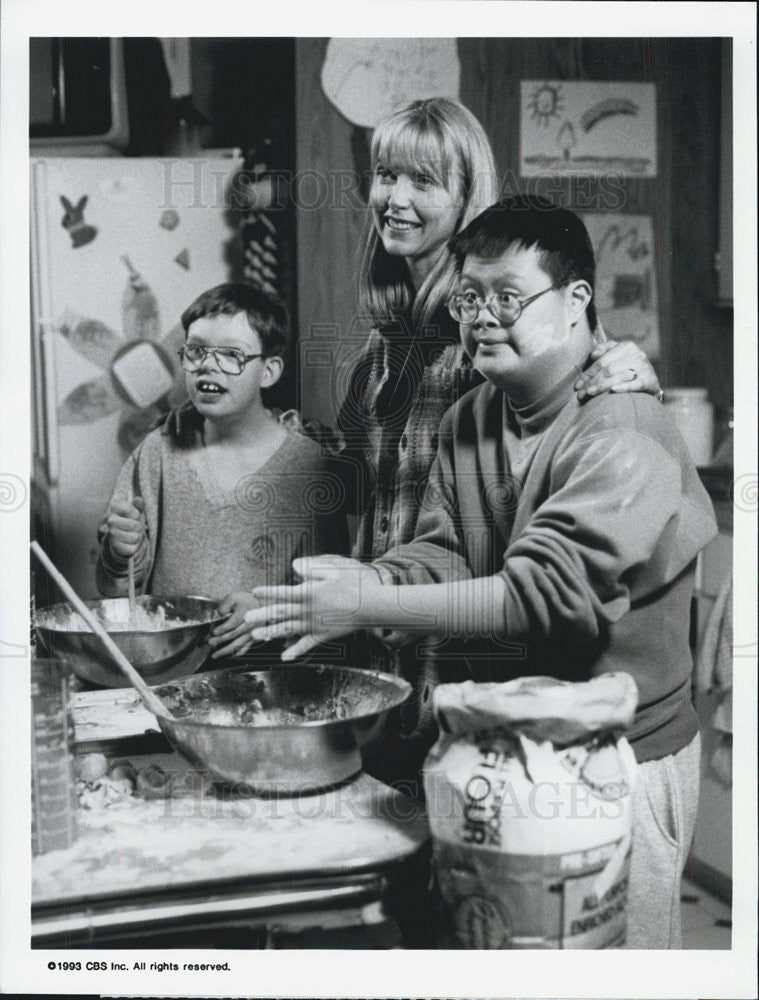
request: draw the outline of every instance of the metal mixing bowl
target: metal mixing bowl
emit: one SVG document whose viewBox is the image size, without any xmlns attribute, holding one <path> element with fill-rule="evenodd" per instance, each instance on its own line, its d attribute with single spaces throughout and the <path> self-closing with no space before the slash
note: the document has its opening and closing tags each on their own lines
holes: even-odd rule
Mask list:
<svg viewBox="0 0 759 1000">
<path fill-rule="evenodd" d="M 233 668 L 206 672 L 155 689 L 175 718 L 158 717 L 159 726 L 175 748 L 192 762 L 207 769 L 218 782 L 241 784 L 260 793 L 293 794 L 318 790 L 340 782 L 362 770 L 361 750 L 380 737 L 389 711 L 404 702 L 412 689 L 405 680 L 388 674 L 353 667 L 312 665 L 277 665 L 262 669 Z M 203 721 L 210 712 L 225 719 L 224 723 Z M 238 721 L 242 714 L 251 717 L 247 723 Z"/>
<path fill-rule="evenodd" d="M 108 622 L 127 619 L 128 613 L 128 598 L 120 598 L 86 601 L 87 606 L 105 626 L 111 637 L 127 658 L 149 684 L 158 684 L 193 673 L 205 659 L 205 650 L 201 647 L 215 623 L 222 619 L 217 612 L 217 602 L 206 598 L 187 596 L 145 596 L 135 599 L 139 608 L 151 615 L 158 614 L 163 609 L 168 617 L 182 619 L 186 624 L 174 624 L 156 631 L 121 631 L 109 629 Z M 77 614 L 73 606 L 65 602 L 36 610 L 34 623 L 38 637 L 51 656 L 66 659 L 79 677 L 104 687 L 126 687 L 129 682 L 108 653 L 100 639 L 90 631 L 75 631 L 70 628 L 72 616 Z"/>
</svg>

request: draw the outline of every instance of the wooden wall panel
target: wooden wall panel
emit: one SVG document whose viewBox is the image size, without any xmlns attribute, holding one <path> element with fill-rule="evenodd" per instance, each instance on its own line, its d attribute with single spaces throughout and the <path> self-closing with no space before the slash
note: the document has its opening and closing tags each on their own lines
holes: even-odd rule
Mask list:
<svg viewBox="0 0 759 1000">
<path fill-rule="evenodd" d="M 369 329 L 357 320 L 357 263 L 360 257 L 366 210 L 358 191 L 359 182 L 352 144 L 366 144 L 368 134 L 355 128 L 329 103 L 320 86 L 320 73 L 328 39 L 298 38 L 296 44 L 296 164 L 299 344 L 301 408 L 309 415 L 331 425 L 345 391 L 345 376 Z"/>
<path fill-rule="evenodd" d="M 719 407 L 732 406 L 733 385 L 733 310 L 719 307 L 714 255 L 719 246 L 720 54 L 717 39 L 664 39 L 653 44 L 653 73 L 667 102 L 662 111 L 662 125 L 668 145 L 671 182 L 666 201 L 662 200 L 662 211 L 667 216 L 671 235 L 670 260 L 672 315 L 667 332 L 667 365 L 663 380 L 668 384 L 708 386 L 712 401 Z"/>
</svg>

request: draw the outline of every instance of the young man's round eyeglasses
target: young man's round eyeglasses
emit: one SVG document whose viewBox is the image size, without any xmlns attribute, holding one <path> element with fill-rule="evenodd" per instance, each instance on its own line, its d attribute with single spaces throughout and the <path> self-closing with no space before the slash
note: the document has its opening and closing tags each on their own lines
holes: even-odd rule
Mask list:
<svg viewBox="0 0 759 1000">
<path fill-rule="evenodd" d="M 481 310 L 486 307 L 499 322 L 510 325 L 518 320 L 524 308 L 546 293 L 557 289 L 562 286 L 553 285 L 527 298 L 520 298 L 510 291 L 495 292 L 484 299 L 472 291 L 454 293 L 447 302 L 448 311 L 454 320 L 463 325 L 471 325 L 476 321 Z"/>
<path fill-rule="evenodd" d="M 196 344 L 185 344 L 178 352 L 182 367 L 187 372 L 191 373 L 199 370 L 209 355 L 213 357 L 220 372 L 231 375 L 240 375 L 243 371 L 248 362 L 263 357 L 263 353 L 255 354 L 246 354 L 240 349 L 229 347 L 212 347 Z"/>
</svg>

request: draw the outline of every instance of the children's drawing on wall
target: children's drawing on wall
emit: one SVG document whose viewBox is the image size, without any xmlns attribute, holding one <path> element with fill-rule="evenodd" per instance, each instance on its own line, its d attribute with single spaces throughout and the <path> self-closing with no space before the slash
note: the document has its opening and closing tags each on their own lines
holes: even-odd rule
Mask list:
<svg viewBox="0 0 759 1000">
<path fill-rule="evenodd" d="M 520 168 L 522 176 L 534 176 L 539 174 L 596 176 L 603 173 L 615 173 L 621 176 L 656 177 L 656 133 L 655 88 L 653 84 L 635 83 L 552 81 L 521 81 L 521 141 Z"/>
<path fill-rule="evenodd" d="M 156 298 L 150 286 L 125 254 L 123 260 L 128 272 L 126 287 L 122 299 L 123 335 L 119 335 L 101 321 L 83 316 L 70 308 L 65 310 L 57 325 L 58 331 L 79 354 L 105 373 L 77 386 L 60 402 L 58 417 L 61 425 L 79 425 L 93 422 L 120 411 L 118 441 L 124 451 L 129 452 L 137 445 L 165 409 L 184 398 L 184 377 L 173 359 L 183 340 L 182 327 L 175 327 L 160 341 L 160 320 Z"/>
<path fill-rule="evenodd" d="M 659 356 L 659 330 L 656 262 L 652 221 L 649 216 L 617 213 L 586 213 L 581 216 L 587 228 L 596 253 L 595 303 L 608 336 L 614 339 L 631 339 L 637 341 L 650 358 L 655 359 Z"/>
</svg>

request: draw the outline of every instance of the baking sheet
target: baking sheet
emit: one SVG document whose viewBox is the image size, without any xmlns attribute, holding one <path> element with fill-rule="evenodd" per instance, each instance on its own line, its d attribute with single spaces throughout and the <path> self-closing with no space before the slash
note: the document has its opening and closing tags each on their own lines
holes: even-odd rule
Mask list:
<svg viewBox="0 0 759 1000">
<path fill-rule="evenodd" d="M 89 750 L 88 743 L 101 743 L 160 732 L 155 716 L 144 707 L 137 692 L 131 688 L 76 692 L 70 698 L 69 706 L 74 725 L 75 742 L 80 750 Z"/>
</svg>

